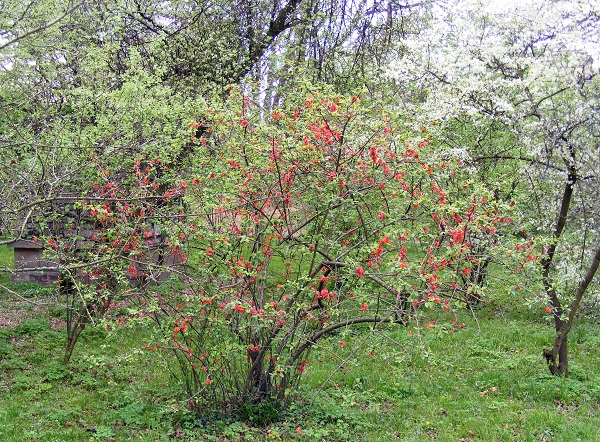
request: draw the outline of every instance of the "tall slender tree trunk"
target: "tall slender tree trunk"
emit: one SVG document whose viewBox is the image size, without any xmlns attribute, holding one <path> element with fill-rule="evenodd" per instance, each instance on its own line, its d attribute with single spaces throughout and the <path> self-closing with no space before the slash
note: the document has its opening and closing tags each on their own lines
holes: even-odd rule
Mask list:
<svg viewBox="0 0 600 442">
<path fill-rule="evenodd" d="M 550 271 L 553 264 L 557 245 L 565 227 L 573 194 L 574 186 L 576 179 L 575 171 L 571 170 L 569 174 L 569 178 L 563 190 L 563 194 L 560 208 L 553 235 L 553 242 L 546 247 L 544 258 L 542 260 L 542 277 L 545 290 L 551 305 L 555 326 L 556 334 L 554 346 L 550 349 L 544 349 L 543 355 L 546 359 L 550 371 L 553 375 L 568 376 L 568 359 L 567 334 L 571 324 L 566 324 L 563 315 L 563 308 L 558 294 L 554 288 L 551 279 Z"/>
</svg>

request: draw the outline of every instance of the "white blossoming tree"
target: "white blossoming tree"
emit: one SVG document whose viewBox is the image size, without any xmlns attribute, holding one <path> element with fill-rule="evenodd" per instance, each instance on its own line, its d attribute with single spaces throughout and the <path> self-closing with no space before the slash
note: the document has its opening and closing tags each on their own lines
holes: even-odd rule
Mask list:
<svg viewBox="0 0 600 442">
<path fill-rule="evenodd" d="M 403 55 L 390 65 L 389 75 L 405 86 L 408 99 L 404 104 L 426 119 L 438 121 L 448 142 L 468 155 L 480 173 L 494 171 L 489 184 L 501 187 L 499 182 L 511 180 L 502 196 L 513 198 L 516 189 L 525 203 L 522 213 L 523 236 L 535 235 L 540 245 L 539 277 L 551 307 L 556 332 L 553 346 L 543 352 L 552 374 L 568 376 L 567 336 L 584 295 L 590 298 L 600 294 L 597 272 L 600 259 L 600 206 L 598 199 L 600 172 L 600 59 L 600 2 L 584 0 L 530 0 L 524 3 L 502 2 L 502 6 L 482 0 L 452 0 L 432 7 L 430 28 L 399 43 L 399 52 Z"/>
</svg>

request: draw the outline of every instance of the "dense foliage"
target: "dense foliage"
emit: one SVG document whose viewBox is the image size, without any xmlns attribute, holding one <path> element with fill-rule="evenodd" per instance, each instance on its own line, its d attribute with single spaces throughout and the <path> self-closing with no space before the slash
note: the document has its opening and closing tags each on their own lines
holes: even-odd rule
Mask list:
<svg viewBox="0 0 600 442">
<path fill-rule="evenodd" d="M 62 276 L 56 288 L 65 301 L 67 341 L 64 363 L 69 362 L 79 336 L 89 324 L 108 330 L 143 325 L 152 334 L 145 348 L 174 359 L 169 367 L 187 394 L 189 409 L 234 413 L 253 403 L 285 404 L 295 390 L 319 341 L 357 329 L 364 334 L 390 332 L 419 320 L 422 308 L 443 313 L 446 323 L 427 321 L 426 328 L 459 331 L 458 310 L 482 308 L 490 297 L 521 304 L 547 303 L 557 331 L 553 347 L 544 351 L 551 373 L 568 376 L 567 336 L 581 304 L 598 297 L 599 233 L 597 229 L 600 145 L 598 135 L 598 8 L 593 3 L 537 0 L 525 6 L 486 7 L 483 1 L 459 0 L 444 4 L 324 0 L 183 2 L 9 2 L 3 5 L 0 34 L 0 147 L 5 168 L 0 170 L 0 232 L 5 243 L 24 238 L 38 245 Z"/>
</svg>

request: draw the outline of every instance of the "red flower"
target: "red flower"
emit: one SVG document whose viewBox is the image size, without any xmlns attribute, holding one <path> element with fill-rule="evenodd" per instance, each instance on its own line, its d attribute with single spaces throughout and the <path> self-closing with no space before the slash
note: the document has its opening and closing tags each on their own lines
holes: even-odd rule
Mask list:
<svg viewBox="0 0 600 442">
<path fill-rule="evenodd" d="M 361 307 L 361 310 L 365 311 L 368 310 L 368 306 L 367 304 L 363 304 Z"/>
<path fill-rule="evenodd" d="M 356 272 L 359 278 L 363 278 L 365 275 L 364 269 L 360 266 L 359 265 L 356 269 Z"/>
<path fill-rule="evenodd" d="M 458 244 L 462 242 L 464 238 L 464 231 L 462 231 L 452 230 L 453 243 Z"/>
</svg>

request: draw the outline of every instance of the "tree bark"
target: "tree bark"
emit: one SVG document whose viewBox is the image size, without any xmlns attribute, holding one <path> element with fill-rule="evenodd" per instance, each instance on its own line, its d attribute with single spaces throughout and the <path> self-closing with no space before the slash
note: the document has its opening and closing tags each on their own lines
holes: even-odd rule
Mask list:
<svg viewBox="0 0 600 442">
<path fill-rule="evenodd" d="M 68 365 L 71 357 L 73 353 L 75 345 L 81 333 L 85 328 L 85 322 L 76 324 L 75 328 L 72 335 L 68 337 L 67 348 L 66 346 L 63 362 L 64 365 Z"/>
<path fill-rule="evenodd" d="M 550 270 L 552 265 L 558 241 L 565 227 L 568 213 L 573 194 L 573 189 L 576 177 L 574 173 L 570 173 L 568 182 L 565 185 L 558 217 L 554 231 L 552 243 L 546 247 L 545 255 L 541 262 L 543 271 L 542 272 L 543 284 L 548 298 L 551 304 L 556 333 L 555 344 L 552 349 L 544 349 L 542 354 L 546 359 L 550 371 L 553 375 L 568 376 L 568 351 L 566 339 L 567 329 L 562 335 L 561 332 L 565 325 L 563 318 L 563 309 L 558 295 L 552 285 L 550 274 Z M 559 360 L 557 364 L 557 356 Z"/>
<path fill-rule="evenodd" d="M 555 315 L 556 336 L 554 346 L 550 349 L 544 349 L 543 354 L 547 361 L 551 374 L 568 377 L 568 357 L 567 336 L 573 322 L 576 313 L 580 305 L 581 300 L 589 285 L 594 279 L 600 265 L 600 247 L 598 247 L 595 252 L 593 259 L 585 275 L 579 285 L 574 298 L 569 307 L 569 313 L 566 319 L 562 319 L 561 315 Z"/>
</svg>

